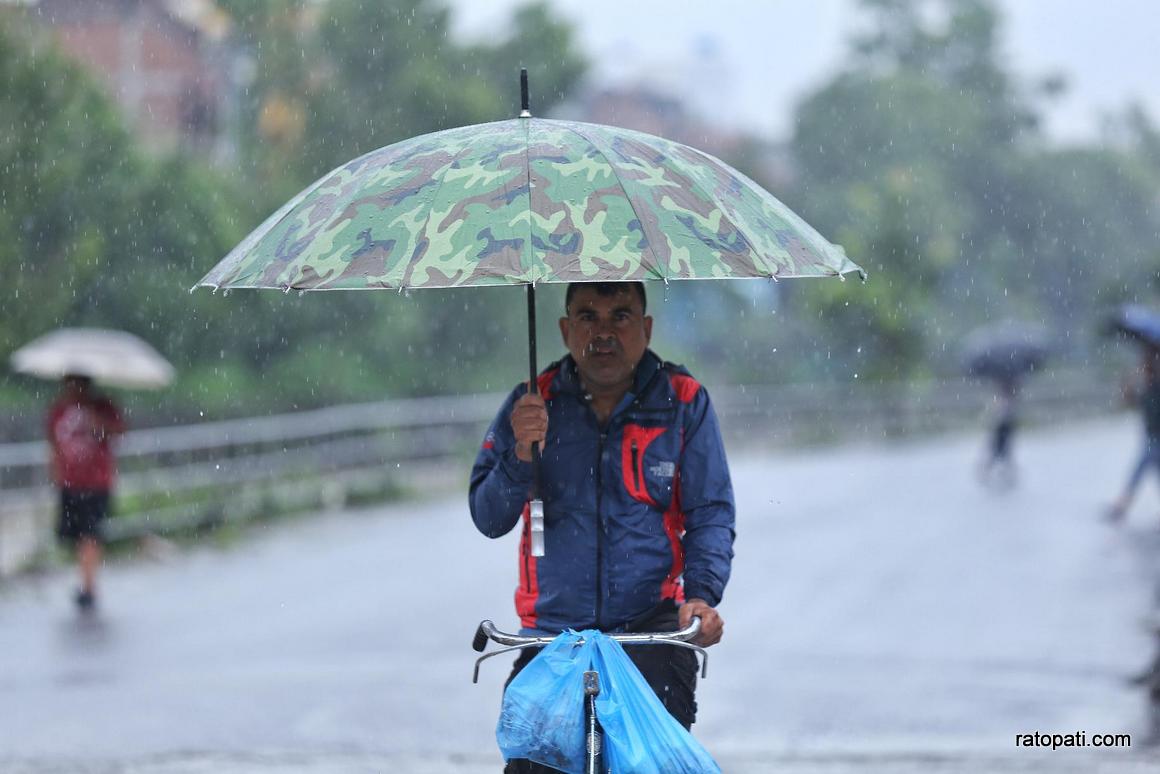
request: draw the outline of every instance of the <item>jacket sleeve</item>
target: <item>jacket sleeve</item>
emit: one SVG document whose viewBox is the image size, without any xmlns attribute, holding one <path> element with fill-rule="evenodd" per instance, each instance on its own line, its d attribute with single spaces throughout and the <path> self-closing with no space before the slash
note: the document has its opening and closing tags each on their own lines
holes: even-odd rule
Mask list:
<svg viewBox="0 0 1160 774">
<path fill-rule="evenodd" d="M 469 492 L 469 505 L 473 521 L 480 532 L 493 539 L 506 534 L 516 525 L 529 498 L 532 482 L 532 465 L 518 459 L 515 454 L 515 443 L 510 417 L 514 403 L 527 389 L 521 385 L 507 399 L 489 428 L 472 470 Z"/>
<path fill-rule="evenodd" d="M 684 585 L 686 599 L 701 598 L 714 607 L 719 604 L 730 576 L 735 532 L 735 506 L 732 485 L 717 419 L 706 390 L 702 387 L 695 396 L 687 416 L 680 470 L 680 490 L 681 506 L 685 516 L 685 531 L 683 542 L 685 556 Z"/>
</svg>

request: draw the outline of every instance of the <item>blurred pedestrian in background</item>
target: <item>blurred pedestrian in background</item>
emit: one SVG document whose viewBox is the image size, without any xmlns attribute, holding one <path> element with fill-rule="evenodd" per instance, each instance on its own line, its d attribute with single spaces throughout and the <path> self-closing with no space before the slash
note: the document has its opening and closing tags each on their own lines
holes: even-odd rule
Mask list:
<svg viewBox="0 0 1160 774">
<path fill-rule="evenodd" d="M 1123 386 L 1123 396 L 1126 403 L 1138 407 L 1143 420 L 1145 437 L 1143 449 L 1122 493 L 1108 509 L 1107 515 L 1110 520 L 1118 522 L 1125 518 L 1139 484 L 1148 468 L 1153 468 L 1160 475 L 1160 347 L 1145 343 L 1141 348 L 1141 360 L 1138 374 L 1133 378 L 1126 379 Z"/>
<path fill-rule="evenodd" d="M 1020 383 L 1014 378 L 996 382 L 996 394 L 991 413 L 991 431 L 988 444 L 980 468 L 980 481 L 1007 489 L 1015 485 L 1017 472 L 1011 452 L 1012 439 L 1017 426 L 1017 401 Z"/>
<path fill-rule="evenodd" d="M 47 420 L 48 437 L 51 449 L 51 475 L 60 495 L 60 509 L 57 530 L 58 538 L 74 552 L 79 566 L 80 584 L 74 600 L 83 612 L 92 609 L 96 602 L 96 577 L 103 558 L 103 524 L 109 513 L 110 500 L 116 476 L 116 464 L 113 446 L 114 439 L 125 431 L 120 412 L 111 400 L 96 391 L 89 376 L 69 375 L 64 377 L 60 394 L 49 409 Z"/>
<path fill-rule="evenodd" d="M 993 386 L 995 397 L 989 415 L 990 431 L 986 448 L 979 467 L 979 480 L 986 485 L 1009 490 L 1016 482 L 1016 469 L 1012 452 L 1013 437 L 1018 425 L 1018 396 L 1025 380 L 1042 369 L 1057 348 L 1044 326 L 1024 320 L 1007 319 L 986 325 L 971 332 L 963 342 L 963 366 L 968 376 L 985 381 Z"/>
</svg>

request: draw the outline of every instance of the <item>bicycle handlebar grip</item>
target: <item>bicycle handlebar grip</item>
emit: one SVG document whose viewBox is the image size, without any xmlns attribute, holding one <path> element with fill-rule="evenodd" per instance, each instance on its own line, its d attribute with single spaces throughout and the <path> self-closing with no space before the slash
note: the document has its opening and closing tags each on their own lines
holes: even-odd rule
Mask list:
<svg viewBox="0 0 1160 774">
<path fill-rule="evenodd" d="M 700 616 L 693 616 L 690 622 L 689 628 L 691 632 L 689 639 L 695 638 L 700 631 L 702 621 Z"/>
<path fill-rule="evenodd" d="M 484 631 L 483 622 L 477 628 L 473 639 L 472 646 L 476 652 L 484 652 L 488 638 Z"/>
</svg>

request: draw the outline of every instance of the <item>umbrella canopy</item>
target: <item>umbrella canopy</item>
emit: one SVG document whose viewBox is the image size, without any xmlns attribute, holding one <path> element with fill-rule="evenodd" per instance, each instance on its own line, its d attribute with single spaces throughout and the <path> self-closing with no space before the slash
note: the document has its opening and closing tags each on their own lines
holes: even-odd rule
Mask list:
<svg viewBox="0 0 1160 774">
<path fill-rule="evenodd" d="M 287 203 L 233 250 L 198 283 L 203 286 L 310 290 L 447 287 L 565 282 L 834 276 L 862 270 L 794 213 L 748 178 L 715 158 L 690 147 L 642 133 L 599 125 L 525 118 L 435 132 L 373 151 L 332 171 Z"/>
<path fill-rule="evenodd" d="M 1160 313 L 1143 306 L 1132 304 L 1125 304 L 1116 310 L 1107 320 L 1104 327 L 1105 333 L 1125 335 L 1147 345 L 1160 348 Z"/>
<path fill-rule="evenodd" d="M 66 328 L 52 332 L 36 339 L 14 352 L 9 360 L 14 371 L 42 378 L 56 380 L 69 375 L 86 376 L 103 385 L 118 387 L 155 389 L 167 386 L 173 379 L 174 371 L 169 362 L 147 343 L 133 334 L 121 331 L 91 328 Z"/>
<path fill-rule="evenodd" d="M 967 336 L 963 345 L 963 369 L 971 376 L 1003 382 L 1015 381 L 1041 367 L 1047 360 L 1053 349 L 1049 335 L 1042 326 L 1017 321 L 1006 321 L 977 329 Z"/>
</svg>

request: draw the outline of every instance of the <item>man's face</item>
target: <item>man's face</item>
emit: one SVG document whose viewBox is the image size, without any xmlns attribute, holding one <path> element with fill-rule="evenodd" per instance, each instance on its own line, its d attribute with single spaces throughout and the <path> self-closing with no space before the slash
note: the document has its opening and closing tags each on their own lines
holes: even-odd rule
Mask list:
<svg viewBox="0 0 1160 774">
<path fill-rule="evenodd" d="M 630 387 L 636 366 L 643 355 L 651 339 L 652 318 L 644 315 L 640 297 L 634 289 L 627 286 L 613 295 L 601 296 L 593 287 L 581 286 L 575 290 L 565 318 L 560 318 L 559 324 L 564 343 L 573 357 L 586 387 L 591 391 Z"/>
</svg>

